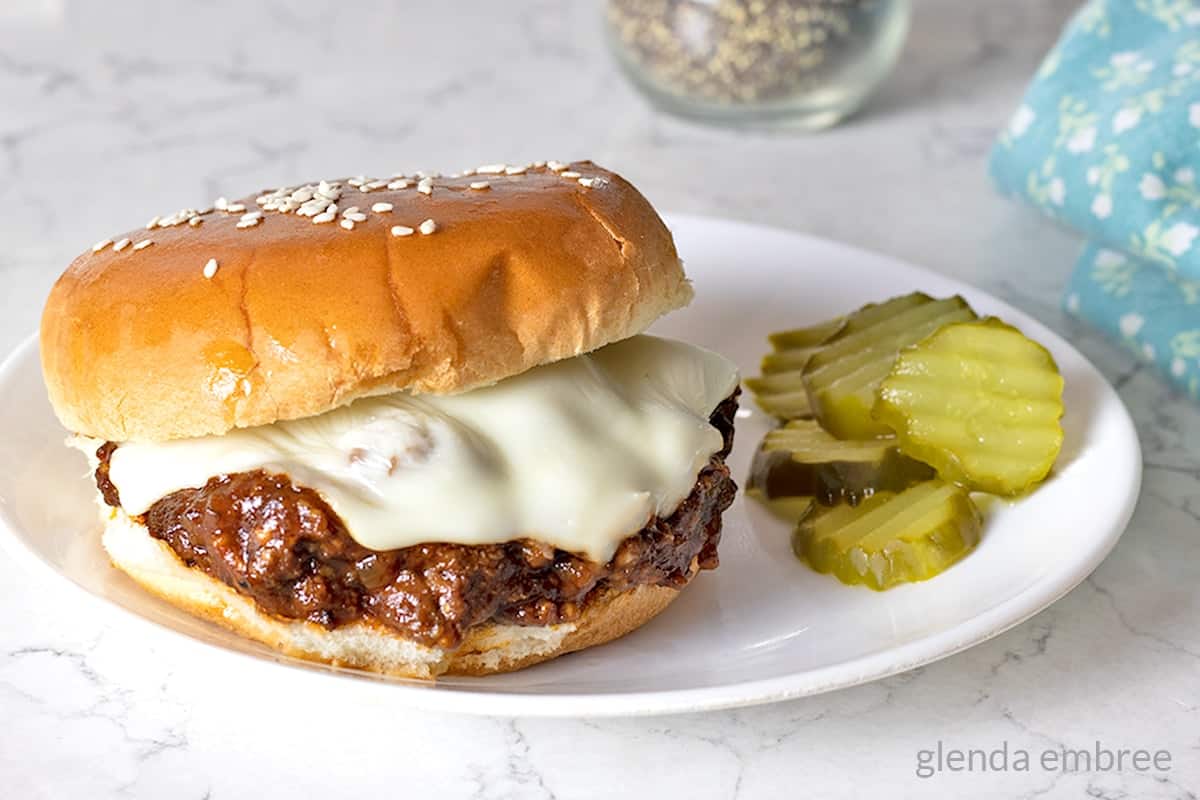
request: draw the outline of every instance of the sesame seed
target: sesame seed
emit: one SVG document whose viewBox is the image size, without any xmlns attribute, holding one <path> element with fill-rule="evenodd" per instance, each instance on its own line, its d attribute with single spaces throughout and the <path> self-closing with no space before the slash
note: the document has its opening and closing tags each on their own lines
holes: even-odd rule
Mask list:
<svg viewBox="0 0 1200 800">
<path fill-rule="evenodd" d="M 347 184 L 353 187 L 357 188 L 363 185 L 366 181 L 365 177 L 360 178 L 352 178 L 346 181 Z"/>
<path fill-rule="evenodd" d="M 353 230 L 355 226 L 354 220 L 348 219 L 344 219 L 339 223 L 342 228 L 349 230 Z"/>
<path fill-rule="evenodd" d="M 159 225 L 160 221 L 160 217 L 156 215 L 144 226 L 148 230 L 152 230 Z"/>
<path fill-rule="evenodd" d="M 351 206 L 346 209 L 342 212 L 343 216 L 351 214 L 359 213 L 359 206 Z"/>
<path fill-rule="evenodd" d="M 578 179 L 578 183 L 582 186 L 586 188 L 592 188 L 595 182 L 595 178 L 582 177 Z"/>
<path fill-rule="evenodd" d="M 426 219 L 417 227 L 421 234 L 426 235 L 430 235 L 439 229 L 435 221 L 431 219 Z"/>
<path fill-rule="evenodd" d="M 546 162 L 546 166 L 551 170 L 555 172 L 561 172 L 567 169 L 568 164 L 554 160 L 550 160 Z"/>
<path fill-rule="evenodd" d="M 353 222 L 363 222 L 367 220 L 367 215 L 361 212 L 343 213 L 344 219 Z"/>
<path fill-rule="evenodd" d="M 326 211 L 327 207 L 327 201 L 323 198 L 315 198 L 302 204 L 296 212 L 302 216 L 312 216 Z"/>
<path fill-rule="evenodd" d="M 204 266 L 202 274 L 207 279 L 212 279 L 215 275 L 219 266 L 217 260 L 214 258 L 210 258 Z"/>
<path fill-rule="evenodd" d="M 261 218 L 253 218 L 247 219 L 243 218 L 234 226 L 238 229 L 244 229 L 256 226 L 262 222 Z"/>
<path fill-rule="evenodd" d="M 490 187 L 490 183 L 487 181 L 476 181 L 469 184 L 469 188 L 473 190 L 485 190 Z"/>
<path fill-rule="evenodd" d="M 545 167 L 547 162 L 543 160 L 533 162 L 532 167 L 539 169 Z"/>
<path fill-rule="evenodd" d="M 427 195 L 431 195 L 433 187 L 432 178 L 422 178 L 417 187 L 417 191 Z"/>
<path fill-rule="evenodd" d="M 376 202 L 371 207 L 371 211 L 377 213 L 383 213 L 392 211 L 394 207 L 392 203 L 384 202 Z"/>
<path fill-rule="evenodd" d="M 139 242 L 133 245 L 133 250 L 138 251 L 142 250 L 148 247 L 153 244 L 153 241 L 149 239 L 139 241 Z"/>
<path fill-rule="evenodd" d="M 473 168 L 469 168 L 464 170 L 459 174 L 463 177 L 468 177 L 472 176 L 476 174 L 476 170 Z"/>
<path fill-rule="evenodd" d="M 374 180 L 361 187 L 365 190 L 370 191 L 378 190 L 386 187 L 388 182 L 383 180 Z"/>
<path fill-rule="evenodd" d="M 412 235 L 414 232 L 413 228 L 401 225 L 397 225 L 390 228 L 391 235 L 395 237 L 400 237 Z"/>
<path fill-rule="evenodd" d="M 189 226 L 193 227 L 197 227 L 202 224 L 203 220 L 201 216 L 194 216 L 190 218 L 189 217 L 188 222 Z"/>
<path fill-rule="evenodd" d="M 581 177 L 581 173 L 573 171 L 564 171 L 559 173 L 560 177 L 568 179 L 577 179 Z"/>
<path fill-rule="evenodd" d="M 119 252 L 125 249 L 131 244 L 131 240 L 128 238 L 122 238 L 113 245 L 113 249 L 115 252 Z"/>
<path fill-rule="evenodd" d="M 512 166 L 506 168 L 504 172 L 507 175 L 520 175 L 525 173 L 527 169 L 527 166 Z"/>
<path fill-rule="evenodd" d="M 410 180 L 405 179 L 400 179 L 389 182 L 386 187 L 391 190 L 405 189 L 412 185 Z"/>
<path fill-rule="evenodd" d="M 226 210 L 228 206 L 228 200 L 224 196 L 220 196 L 215 200 L 213 205 L 215 209 L 220 210 Z"/>
<path fill-rule="evenodd" d="M 311 186 L 304 186 L 291 193 L 290 199 L 297 202 L 302 203 L 306 202 L 312 199 L 314 194 L 314 188 Z"/>
<path fill-rule="evenodd" d="M 92 247 L 92 252 L 96 253 L 102 250 L 112 244 L 112 239 L 105 239 L 95 243 Z"/>
<path fill-rule="evenodd" d="M 336 218 L 336 214 L 331 212 L 323 212 L 312 217 L 312 224 L 319 224 L 331 222 Z"/>
<path fill-rule="evenodd" d="M 502 163 L 498 164 L 489 164 L 480 166 L 475 169 L 478 174 L 501 174 L 505 172 L 507 165 Z"/>
<path fill-rule="evenodd" d="M 230 203 L 226 205 L 224 211 L 231 213 L 240 213 L 246 211 L 246 206 L 241 203 Z"/>
</svg>

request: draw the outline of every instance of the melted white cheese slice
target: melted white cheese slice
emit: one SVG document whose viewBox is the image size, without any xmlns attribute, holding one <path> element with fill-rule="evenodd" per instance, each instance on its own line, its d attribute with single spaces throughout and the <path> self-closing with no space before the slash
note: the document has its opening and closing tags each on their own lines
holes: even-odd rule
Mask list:
<svg viewBox="0 0 1200 800">
<path fill-rule="evenodd" d="M 669 516 L 690 492 L 699 472 L 722 445 L 722 435 L 707 421 L 711 413 L 737 386 L 736 368 L 720 355 L 677 341 L 642 335 L 462 394 L 413 396 L 402 392 L 364 399 L 317 416 L 200 438 L 157 443 L 124 443 L 112 454 L 110 477 L 128 514 L 141 514 L 167 493 L 202 486 L 213 476 L 261 469 L 288 474 L 296 484 L 315 489 L 339 515 L 353 538 L 368 549 L 385 550 L 433 542 L 489 545 L 527 536 L 604 563 L 623 539 L 641 529 L 653 515 Z"/>
</svg>

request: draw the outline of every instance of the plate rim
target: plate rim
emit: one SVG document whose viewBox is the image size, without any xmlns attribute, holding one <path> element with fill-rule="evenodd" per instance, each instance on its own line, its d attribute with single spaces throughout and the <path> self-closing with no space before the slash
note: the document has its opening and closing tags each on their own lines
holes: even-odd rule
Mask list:
<svg viewBox="0 0 1200 800">
<path fill-rule="evenodd" d="M 954 655 L 1008 631 L 1050 607 L 1084 581 L 1108 557 L 1127 528 L 1140 496 L 1143 468 L 1141 447 L 1132 418 L 1118 393 L 1091 362 L 1075 346 L 1035 318 L 988 292 L 964 281 L 890 255 L 787 228 L 703 215 L 664 213 L 668 226 L 687 225 L 719 226 L 752 234 L 784 235 L 821 248 L 837 250 L 849 257 L 871 260 L 917 279 L 927 275 L 983 295 L 993 304 L 1034 321 L 1041 332 L 1076 355 L 1110 401 L 1115 401 L 1121 429 L 1137 458 L 1121 510 L 1083 560 L 1074 563 L 1069 573 L 1051 572 L 996 606 L 949 627 L 860 657 L 801 672 L 688 689 L 621 692 L 539 694 L 535 691 L 489 691 L 383 678 L 354 670 L 325 667 L 278 654 L 264 655 L 225 647 L 141 614 L 79 584 L 53 566 L 21 538 L 5 504 L 0 502 L 0 548 L 32 572 L 44 572 L 100 605 L 114 623 L 135 623 L 173 636 L 175 641 L 240 658 L 243 665 L 270 668 L 283 665 L 293 674 L 339 678 L 341 687 L 352 692 L 368 692 L 378 702 L 377 686 L 386 686 L 392 700 L 415 710 L 463 714 L 545 718 L 643 716 L 685 713 L 762 705 L 810 696 L 884 679 Z M 23 340 L 0 363 L 0 382 L 6 382 L 39 344 L 36 331 Z"/>
</svg>

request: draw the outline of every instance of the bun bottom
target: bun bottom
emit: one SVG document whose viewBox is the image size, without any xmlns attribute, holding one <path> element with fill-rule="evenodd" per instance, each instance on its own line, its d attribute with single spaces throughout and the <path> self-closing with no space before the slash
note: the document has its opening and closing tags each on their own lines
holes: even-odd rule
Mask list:
<svg viewBox="0 0 1200 800">
<path fill-rule="evenodd" d="M 200 570 L 186 566 L 167 544 L 150 536 L 148 529 L 119 510 L 110 509 L 101 541 L 112 563 L 151 593 L 199 617 L 213 621 L 241 635 L 263 643 L 288 656 L 406 678 L 433 679 L 442 674 L 480 676 L 513 671 L 625 636 L 661 612 L 680 592 L 674 588 L 642 585 L 623 592 L 608 591 L 593 599 L 575 622 L 550 626 L 480 625 L 468 631 L 460 647 L 454 650 L 426 647 L 405 638 L 393 629 L 368 619 L 331 629 L 306 621 L 285 619 L 261 612 L 253 601 Z"/>
</svg>

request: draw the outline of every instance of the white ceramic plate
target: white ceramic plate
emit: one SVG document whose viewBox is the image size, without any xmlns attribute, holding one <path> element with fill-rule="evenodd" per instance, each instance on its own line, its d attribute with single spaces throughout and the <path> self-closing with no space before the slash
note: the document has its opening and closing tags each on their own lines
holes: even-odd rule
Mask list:
<svg viewBox="0 0 1200 800">
<path fill-rule="evenodd" d="M 907 670 L 983 642 L 1045 608 L 1083 580 L 1113 547 L 1132 513 L 1140 484 L 1141 456 L 1134 428 L 1121 402 L 1094 367 L 1062 339 L 1024 314 L 967 285 L 888 258 L 798 234 L 719 220 L 677 216 L 670 220 L 698 296 L 693 306 L 662 321 L 654 330 L 708 347 L 735 359 L 745 375 L 755 374 L 767 332 L 832 317 L 867 302 L 918 289 L 934 295 L 963 294 L 979 312 L 999 315 L 1051 349 L 1066 379 L 1065 444 L 1054 475 L 1031 496 L 1016 503 L 993 505 L 979 549 L 937 579 L 880 593 L 848 586 L 813 572 L 790 555 L 788 528 L 740 496 L 726 515 L 719 571 L 702 574 L 664 614 L 623 640 L 510 675 L 443 679 L 436 685 L 386 679 L 291 660 L 176 610 L 144 593 L 109 566 L 100 547 L 92 484 L 80 455 L 62 445 L 64 434 L 48 407 L 33 340 L 18 349 L 0 369 L 0 464 L 1 539 L 14 554 L 139 617 L 218 648 L 204 652 L 217 670 L 265 669 L 273 681 L 295 681 L 309 692 L 353 695 L 355 701 L 471 713 L 556 716 L 667 713 L 761 703 L 831 691 Z M 737 444 L 729 462 L 739 482 L 769 421 L 754 409 L 738 421 Z"/>
</svg>

